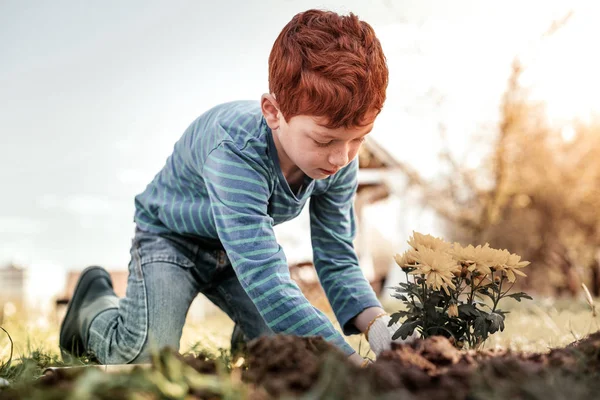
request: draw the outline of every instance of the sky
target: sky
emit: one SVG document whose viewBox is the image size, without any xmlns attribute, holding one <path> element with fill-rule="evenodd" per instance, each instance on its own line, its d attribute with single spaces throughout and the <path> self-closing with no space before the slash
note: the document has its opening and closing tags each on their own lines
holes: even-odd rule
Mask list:
<svg viewBox="0 0 600 400">
<path fill-rule="evenodd" d="M 546 102 L 548 115 L 554 123 L 568 126 L 573 118 L 587 119 L 600 103 L 599 62 L 595 57 L 594 38 L 600 37 L 598 25 L 594 18 L 600 8 L 592 2 L 519 0 L 496 1 L 460 0 L 368 0 L 312 1 L 308 0 L 218 1 L 118 1 L 84 2 L 59 0 L 51 2 L 0 1 L 0 237 L 0 265 L 14 262 L 29 268 L 29 291 L 38 295 L 60 291 L 65 271 L 95 264 L 118 270 L 127 266 L 133 228 L 134 196 L 142 191 L 162 166 L 188 124 L 208 108 L 223 102 L 240 99 L 259 99 L 267 90 L 267 60 L 274 39 L 293 15 L 310 8 L 324 8 L 342 13 L 353 12 L 373 26 L 387 56 L 390 73 L 388 99 L 371 135 L 400 159 L 432 178 L 438 170 L 439 124 L 446 126 L 452 148 L 459 160 L 475 168 L 481 160 L 481 154 L 469 149 L 474 134 L 483 130 L 492 132 L 498 116 L 498 104 L 515 55 L 524 60 L 528 68 L 522 80 L 532 88 L 532 97 Z M 411 198 L 392 201 L 383 214 L 395 213 L 391 223 L 380 222 L 381 210 L 370 217 L 384 234 L 401 244 L 411 230 L 436 229 L 431 217 Z M 573 11 L 566 26 L 551 38 L 541 38 L 552 22 L 563 17 Z M 280 227 L 281 237 L 293 240 L 298 229 L 292 225 Z"/>
</svg>

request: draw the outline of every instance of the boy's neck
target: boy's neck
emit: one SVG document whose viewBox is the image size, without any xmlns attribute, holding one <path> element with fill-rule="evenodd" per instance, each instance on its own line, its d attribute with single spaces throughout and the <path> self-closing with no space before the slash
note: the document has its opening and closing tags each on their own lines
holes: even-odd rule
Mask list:
<svg viewBox="0 0 600 400">
<path fill-rule="evenodd" d="M 282 147 L 277 134 L 273 134 L 273 140 L 275 144 L 277 155 L 279 162 L 279 166 L 281 170 L 283 175 L 291 188 L 298 187 L 304 182 L 305 173 L 296 165 L 292 161 Z"/>
<path fill-rule="evenodd" d="M 304 182 L 304 179 L 305 175 L 302 171 L 298 170 L 299 172 L 293 175 L 289 176 L 289 177 L 284 174 L 284 176 L 289 185 L 291 190 L 296 194 L 300 191 Z"/>
</svg>

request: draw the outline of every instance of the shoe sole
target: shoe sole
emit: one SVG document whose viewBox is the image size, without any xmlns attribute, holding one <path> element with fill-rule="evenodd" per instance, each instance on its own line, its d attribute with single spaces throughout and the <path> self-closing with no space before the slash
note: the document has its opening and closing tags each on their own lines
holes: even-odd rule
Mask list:
<svg viewBox="0 0 600 400">
<path fill-rule="evenodd" d="M 88 291 L 91 282 L 96 278 L 100 277 L 100 275 L 95 276 L 94 279 L 87 279 L 89 273 L 96 270 L 100 270 L 104 275 L 108 277 L 110 282 L 110 276 L 104 268 L 97 266 L 91 266 L 83 270 L 75 286 L 74 292 L 68 304 L 64 319 L 60 328 L 59 346 L 64 361 L 72 361 L 74 357 L 80 357 L 84 354 L 85 350 L 84 344 L 80 334 L 71 330 L 67 332 L 64 328 L 66 326 L 76 326 L 75 316 L 76 310 L 80 309 L 81 301 L 75 301 L 78 297 L 79 293 Z"/>
</svg>

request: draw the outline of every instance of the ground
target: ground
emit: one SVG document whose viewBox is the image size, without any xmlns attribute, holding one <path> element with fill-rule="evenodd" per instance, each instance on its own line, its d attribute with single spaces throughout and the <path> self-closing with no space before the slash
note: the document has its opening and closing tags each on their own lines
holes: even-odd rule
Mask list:
<svg viewBox="0 0 600 400">
<path fill-rule="evenodd" d="M 90 369 L 48 373 L 40 377 L 45 366 L 56 364 L 56 329 L 51 327 L 20 326 L 14 319 L 5 324 L 15 341 L 15 360 L 10 368 L 4 368 L 0 374 L 11 382 L 11 389 L 0 391 L 0 399 L 41 398 L 64 398 L 66 392 L 74 396 L 77 391 L 95 398 L 277 398 L 285 395 L 291 398 L 369 398 L 444 399 L 568 398 L 572 400 L 593 397 L 598 391 L 600 364 L 600 334 L 593 335 L 582 341 L 576 341 L 600 329 L 597 320 L 583 301 L 537 301 L 514 307 L 506 322 L 507 330 L 492 336 L 482 352 L 456 351 L 445 339 L 436 338 L 400 346 L 383 355 L 368 368 L 359 369 L 347 364 L 344 357 L 318 338 L 273 337 L 252 342 L 242 360 L 231 357 L 227 350 L 218 350 L 227 347 L 232 324 L 219 314 L 200 322 L 189 322 L 184 329 L 182 351 L 188 354 L 184 357 L 173 351 L 166 351 L 157 356 L 152 369 L 137 369 L 129 373 L 108 374 Z M 369 355 L 365 341 L 356 336 L 351 343 L 362 355 Z M 7 339 L 0 337 L 0 360 L 7 361 Z M 394 305 L 385 305 L 392 310 Z"/>
</svg>

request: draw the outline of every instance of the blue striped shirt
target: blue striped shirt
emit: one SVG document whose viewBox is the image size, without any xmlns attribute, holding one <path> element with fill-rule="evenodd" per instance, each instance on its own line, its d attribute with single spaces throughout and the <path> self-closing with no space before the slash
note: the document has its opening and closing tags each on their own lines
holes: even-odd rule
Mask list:
<svg viewBox="0 0 600 400">
<path fill-rule="evenodd" d="M 344 333 L 348 335 L 360 333 L 349 321 L 367 307 L 381 306 L 360 268 L 353 245 L 355 226 L 353 201 L 357 186 L 358 157 L 334 175 L 322 180 L 313 180 L 307 177 L 299 193 L 293 193 L 282 173 L 271 131 L 264 119 L 257 101 L 240 101 L 220 105 L 206 112 L 194 121 L 176 144 L 164 167 L 142 193 L 136 197 L 135 223 L 143 230 L 157 233 L 172 232 L 221 240 L 240 282 L 273 332 L 304 336 L 319 335 L 343 349 L 348 355 L 354 352 L 324 314 L 310 304 L 290 276 L 286 257 L 274 234 L 273 226 L 297 217 L 309 199 L 310 222 L 314 264 L 320 281 Z"/>
</svg>

